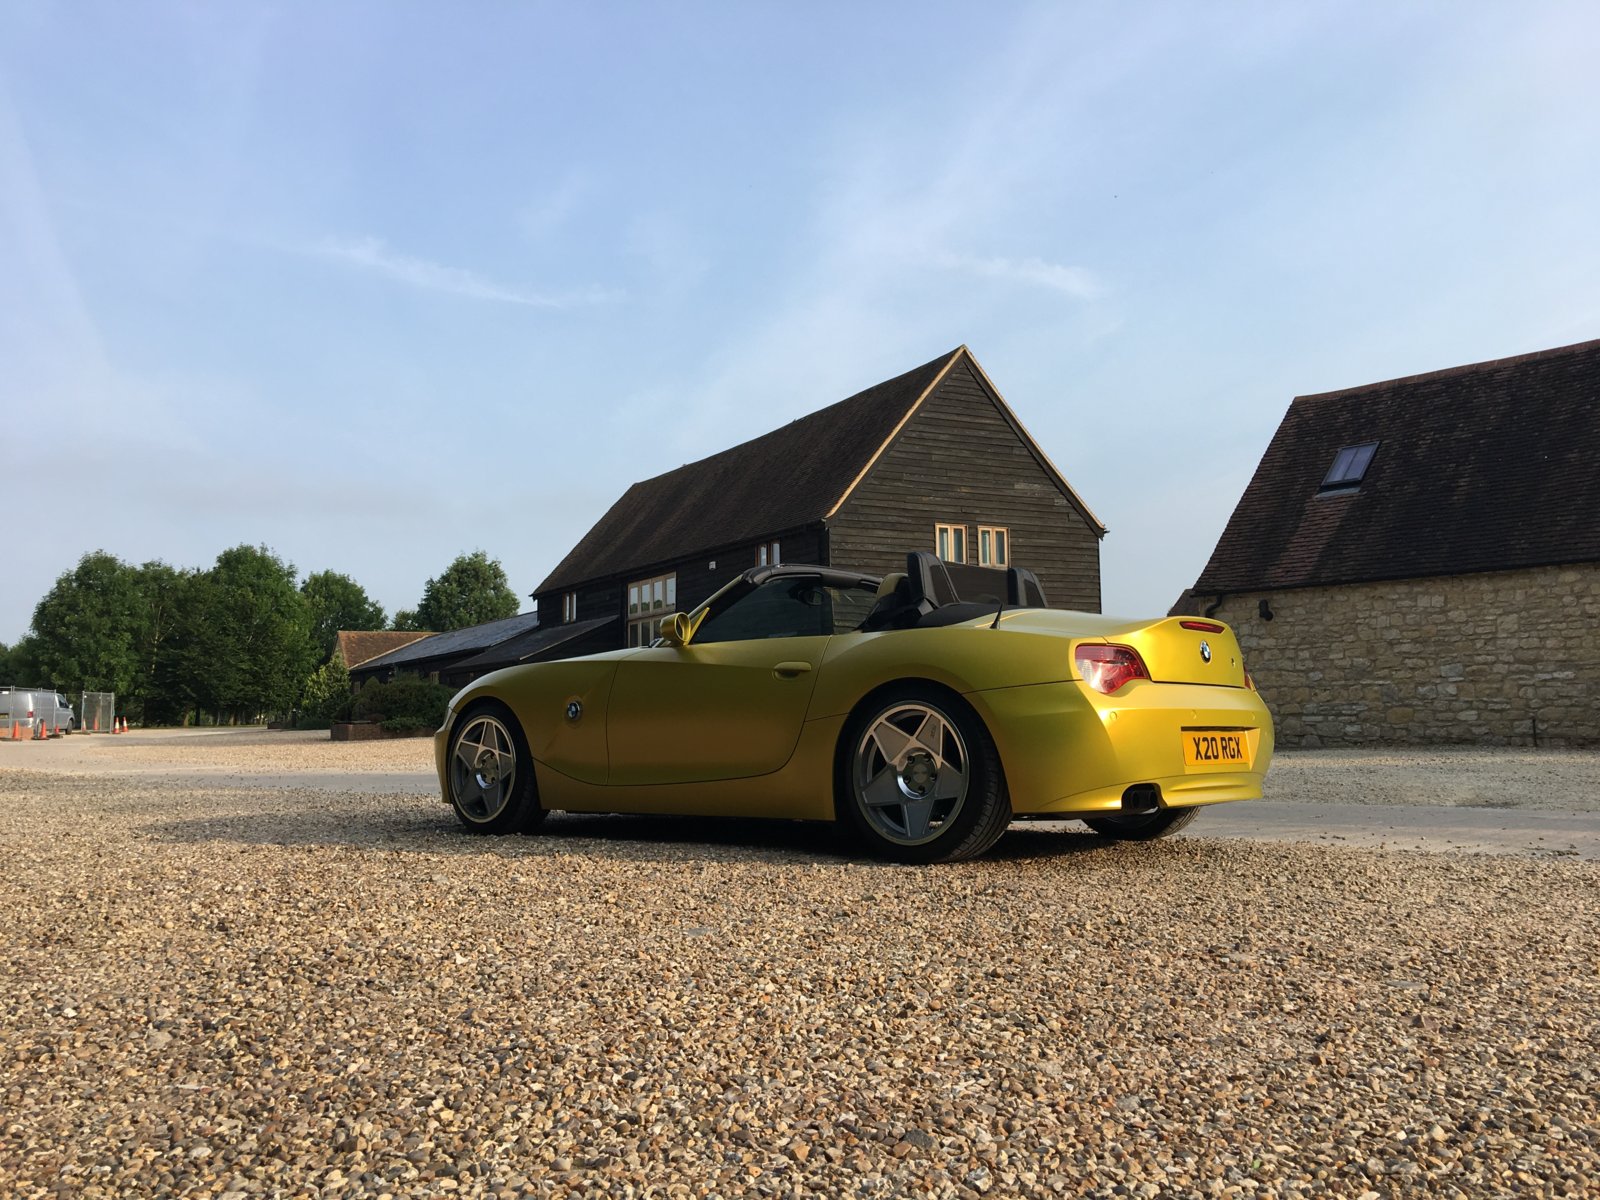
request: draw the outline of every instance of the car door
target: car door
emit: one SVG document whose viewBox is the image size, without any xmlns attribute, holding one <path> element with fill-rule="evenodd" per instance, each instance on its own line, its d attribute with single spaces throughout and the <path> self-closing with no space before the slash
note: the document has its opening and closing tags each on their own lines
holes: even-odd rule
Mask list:
<svg viewBox="0 0 1600 1200">
<path fill-rule="evenodd" d="M 782 769 L 796 747 L 833 624 L 827 594 L 816 577 L 782 574 L 753 587 L 724 609 L 708 613 L 687 646 L 660 646 L 641 650 L 620 662 L 608 710 L 607 735 L 612 785 L 667 784 L 733 779 L 767 774 Z"/>
</svg>

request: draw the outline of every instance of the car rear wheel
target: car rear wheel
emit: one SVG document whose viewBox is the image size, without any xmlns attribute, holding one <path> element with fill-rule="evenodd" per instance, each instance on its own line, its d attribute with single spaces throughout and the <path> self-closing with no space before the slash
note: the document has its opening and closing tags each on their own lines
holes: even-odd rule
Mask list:
<svg viewBox="0 0 1600 1200">
<path fill-rule="evenodd" d="M 525 831 L 538 824 L 545 814 L 538 801 L 531 760 L 520 726 L 508 711 L 499 705 L 484 704 L 468 709 L 458 721 L 449 743 L 448 778 L 450 802 L 460 822 L 473 833 L 500 834 Z"/>
<path fill-rule="evenodd" d="M 910 864 L 955 861 L 976 857 L 991 848 L 1008 826 L 1012 814 L 998 753 L 982 721 L 959 697 L 922 685 L 904 685 L 879 694 L 850 719 L 841 738 L 836 794 L 842 814 L 875 855 Z"/>
<path fill-rule="evenodd" d="M 1194 806 L 1165 808 L 1143 814 L 1119 814 L 1100 817 L 1084 818 L 1084 822 L 1096 833 L 1115 840 L 1146 841 L 1158 839 L 1175 833 L 1189 825 L 1198 814 L 1199 808 Z"/>
</svg>

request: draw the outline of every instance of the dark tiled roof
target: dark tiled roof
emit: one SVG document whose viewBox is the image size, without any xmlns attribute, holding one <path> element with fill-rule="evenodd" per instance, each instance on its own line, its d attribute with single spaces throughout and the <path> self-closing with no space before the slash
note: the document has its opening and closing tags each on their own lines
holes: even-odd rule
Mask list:
<svg viewBox="0 0 1600 1200">
<path fill-rule="evenodd" d="M 480 673 L 524 662 L 592 632 L 603 626 L 619 622 L 620 617 L 610 616 L 572 623 L 538 627 L 506 640 L 468 659 L 452 664 L 451 671 L 475 670 Z"/>
<path fill-rule="evenodd" d="M 538 594 L 658 563 L 699 550 L 755 540 L 819 521 L 833 508 L 913 406 L 962 348 L 743 444 L 631 486 L 538 587 Z"/>
<path fill-rule="evenodd" d="M 538 613 L 532 612 L 443 633 L 432 634 L 401 648 L 361 664 L 362 671 L 399 666 L 410 667 L 423 662 L 479 652 L 533 628 L 538 623 Z"/>
<path fill-rule="evenodd" d="M 1469 573 L 1600 559 L 1600 345 L 1597 341 L 1297 399 L 1291 405 L 1194 589 L 1198 594 Z M 1380 443 L 1359 489 L 1340 495 L 1319 495 L 1319 488 L 1340 448 L 1375 441 Z"/>
<path fill-rule="evenodd" d="M 430 632 L 381 630 L 373 631 L 341 631 L 337 635 L 339 652 L 347 668 L 352 668 L 423 638 L 431 636 Z"/>
</svg>

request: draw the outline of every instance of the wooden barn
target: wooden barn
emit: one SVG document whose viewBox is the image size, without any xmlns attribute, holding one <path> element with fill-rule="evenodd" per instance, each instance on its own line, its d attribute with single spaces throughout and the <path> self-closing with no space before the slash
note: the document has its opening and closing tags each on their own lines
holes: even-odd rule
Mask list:
<svg viewBox="0 0 1600 1200">
<path fill-rule="evenodd" d="M 746 568 L 769 563 L 804 562 L 877 574 L 903 568 L 907 550 L 930 550 L 948 561 L 1032 569 L 1054 607 L 1100 611 L 1099 542 L 1106 530 L 1021 423 L 968 349 L 964 346 L 743 444 L 632 485 L 560 562 L 534 593 L 543 628 L 582 624 L 584 649 L 649 644 L 661 615 L 693 607 Z"/>
</svg>

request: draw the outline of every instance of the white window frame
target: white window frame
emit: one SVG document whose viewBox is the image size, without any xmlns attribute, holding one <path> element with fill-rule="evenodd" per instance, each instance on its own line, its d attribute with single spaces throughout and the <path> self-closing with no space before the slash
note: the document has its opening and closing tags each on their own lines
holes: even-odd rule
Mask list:
<svg viewBox="0 0 1600 1200">
<path fill-rule="evenodd" d="M 948 523 L 935 523 L 935 555 L 945 562 L 960 563 L 967 563 L 967 528 L 964 524 Z M 957 557 L 952 557 L 952 553 L 958 553 Z"/>
<path fill-rule="evenodd" d="M 577 618 L 578 595 L 575 591 L 563 594 L 563 623 L 570 623 L 575 622 Z"/>
<path fill-rule="evenodd" d="M 1010 561 L 1011 538 L 1007 527 L 979 525 L 977 531 L 978 565 L 1003 569 L 1009 567 Z"/>
<path fill-rule="evenodd" d="M 648 646 L 657 639 L 660 619 L 676 610 L 676 574 L 674 572 L 629 582 L 624 591 L 629 647 Z"/>
<path fill-rule="evenodd" d="M 779 541 L 775 540 L 760 545 L 758 549 L 757 566 L 776 566 L 781 565 L 781 545 Z"/>
</svg>

